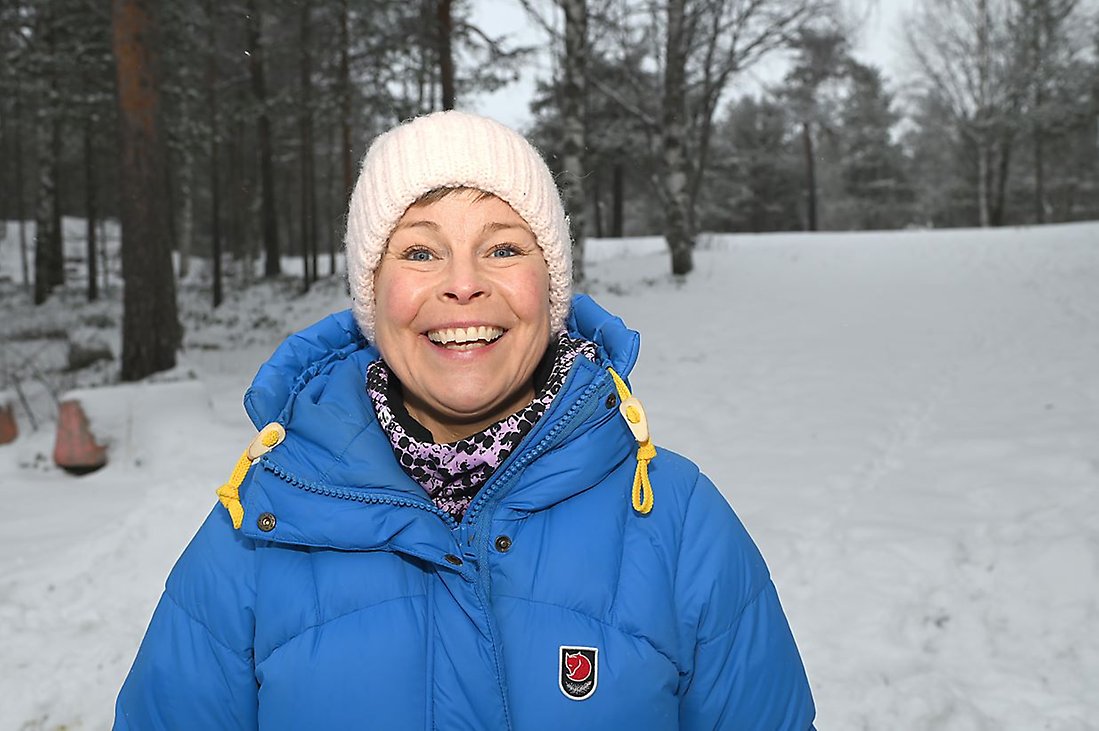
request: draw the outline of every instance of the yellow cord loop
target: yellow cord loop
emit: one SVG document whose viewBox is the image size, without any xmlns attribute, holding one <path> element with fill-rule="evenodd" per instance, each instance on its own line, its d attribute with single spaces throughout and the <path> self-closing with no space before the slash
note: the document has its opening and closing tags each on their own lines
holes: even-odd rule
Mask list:
<svg viewBox="0 0 1099 731">
<path fill-rule="evenodd" d="M 632 490 L 632 501 L 634 509 L 641 514 L 648 514 L 653 507 L 654 496 L 648 473 L 648 463 L 656 457 L 657 452 L 651 440 L 646 414 L 640 401 L 631 394 L 623 379 L 611 368 L 607 368 L 616 386 L 620 402 L 619 409 L 639 446 L 636 457 L 637 463 Z"/>
<path fill-rule="evenodd" d="M 218 488 L 217 493 L 219 500 L 229 513 L 235 529 L 239 529 L 243 523 L 244 511 L 239 498 L 239 489 L 253 462 L 279 444 L 285 439 L 286 433 L 282 425 L 275 421 L 262 428 L 238 460 L 231 474 L 229 481 Z"/>
</svg>

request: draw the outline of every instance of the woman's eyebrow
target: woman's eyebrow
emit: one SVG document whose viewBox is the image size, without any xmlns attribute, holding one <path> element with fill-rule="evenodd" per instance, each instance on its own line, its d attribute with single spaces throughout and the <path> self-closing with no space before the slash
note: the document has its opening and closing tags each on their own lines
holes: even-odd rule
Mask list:
<svg viewBox="0 0 1099 731">
<path fill-rule="evenodd" d="M 433 231 L 439 231 L 440 227 L 438 223 L 430 220 L 412 220 L 398 223 L 394 228 L 394 231 L 407 228 L 426 228 Z"/>
<path fill-rule="evenodd" d="M 482 236 L 486 236 L 502 230 L 515 229 L 521 230 L 533 234 L 529 227 L 520 222 L 504 223 L 506 222 L 489 222 L 484 225 L 482 229 Z"/>
</svg>

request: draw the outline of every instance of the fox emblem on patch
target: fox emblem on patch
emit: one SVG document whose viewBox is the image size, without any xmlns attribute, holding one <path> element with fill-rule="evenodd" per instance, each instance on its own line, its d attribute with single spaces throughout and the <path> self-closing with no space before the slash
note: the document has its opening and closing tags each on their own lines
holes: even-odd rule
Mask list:
<svg viewBox="0 0 1099 731">
<path fill-rule="evenodd" d="M 598 680 L 598 648 L 583 647 L 561 646 L 559 650 L 559 686 L 563 694 L 569 699 L 579 701 L 586 700 L 595 692 Z"/>
</svg>

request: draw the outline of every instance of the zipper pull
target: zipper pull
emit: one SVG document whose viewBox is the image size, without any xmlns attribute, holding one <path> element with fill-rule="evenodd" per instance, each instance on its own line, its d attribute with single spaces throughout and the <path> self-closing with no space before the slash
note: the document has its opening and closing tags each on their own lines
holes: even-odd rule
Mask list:
<svg viewBox="0 0 1099 731">
<path fill-rule="evenodd" d="M 464 522 L 460 524 L 460 547 L 464 555 L 470 558 L 476 558 L 474 544 L 476 537 L 476 532 L 471 529 L 469 525 Z"/>
</svg>

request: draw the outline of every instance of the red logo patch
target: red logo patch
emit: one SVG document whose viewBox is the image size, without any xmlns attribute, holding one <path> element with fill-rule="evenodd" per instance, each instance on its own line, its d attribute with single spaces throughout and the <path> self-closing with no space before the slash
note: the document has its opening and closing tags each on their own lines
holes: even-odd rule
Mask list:
<svg viewBox="0 0 1099 731">
<path fill-rule="evenodd" d="M 598 678 L 598 649 L 587 647 L 561 646 L 559 650 L 559 686 L 563 694 L 571 700 L 584 700 L 590 697 L 596 690 Z"/>
</svg>

